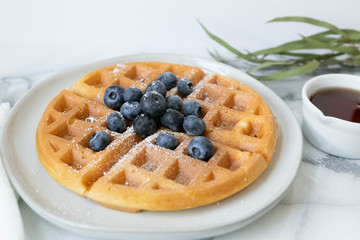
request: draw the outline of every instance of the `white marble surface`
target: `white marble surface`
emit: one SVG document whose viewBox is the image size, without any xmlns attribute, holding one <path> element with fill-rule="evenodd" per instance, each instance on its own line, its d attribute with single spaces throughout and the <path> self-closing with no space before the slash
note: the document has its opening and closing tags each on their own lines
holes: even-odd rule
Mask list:
<svg viewBox="0 0 360 240">
<path fill-rule="evenodd" d="M 10 81 L 12 85 L 5 99 L 13 104 L 30 88 L 50 75 L 81 64 L 119 55 L 146 52 L 162 52 L 177 53 L 209 58 L 207 49 L 216 49 L 229 56 L 222 48 L 207 38 L 196 22 L 196 18 L 200 19 L 208 28 L 241 49 L 257 49 L 271 46 L 295 38 L 297 33 L 309 34 L 320 30 L 315 27 L 309 27 L 299 24 L 262 24 L 268 20 L 276 17 L 288 15 L 304 15 L 331 21 L 343 27 L 360 29 L 360 25 L 352 16 L 357 16 L 360 2 L 348 0 L 340 1 L 313 1 L 309 0 L 295 1 L 280 0 L 272 1 L 264 1 L 256 0 L 246 3 L 239 1 L 180 1 L 176 2 L 164 1 L 74 1 L 66 0 L 57 2 L 41 0 L 30 1 L 16 0 L 12 1 L 0 1 L 0 81 Z M 316 149 L 305 140 L 303 159 L 297 178 L 284 199 L 273 209 L 255 222 L 236 232 L 213 238 L 216 239 L 360 239 L 360 162 L 331 156 Z M 63 230 L 45 221 L 30 209 L 24 202 L 20 201 L 19 205 L 24 223 L 27 239 L 69 239 L 73 240 L 90 239 Z M 301 122 L 301 89 L 306 80 L 322 72 L 317 72 L 313 74 L 283 81 L 265 83 L 285 101 L 293 111 L 299 122 Z M 352 73 L 360 76 L 360 71 Z"/>
</svg>

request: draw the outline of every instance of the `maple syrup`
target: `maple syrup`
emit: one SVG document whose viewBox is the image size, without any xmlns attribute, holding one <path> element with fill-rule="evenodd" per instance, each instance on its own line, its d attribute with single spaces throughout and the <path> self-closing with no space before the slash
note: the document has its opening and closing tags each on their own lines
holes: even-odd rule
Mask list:
<svg viewBox="0 0 360 240">
<path fill-rule="evenodd" d="M 316 107 L 320 109 L 325 116 L 330 116 L 338 118 L 356 123 L 360 123 L 360 91 L 358 91 L 342 88 L 332 88 L 330 89 L 325 89 L 318 92 L 311 96 L 310 100 Z"/>
</svg>

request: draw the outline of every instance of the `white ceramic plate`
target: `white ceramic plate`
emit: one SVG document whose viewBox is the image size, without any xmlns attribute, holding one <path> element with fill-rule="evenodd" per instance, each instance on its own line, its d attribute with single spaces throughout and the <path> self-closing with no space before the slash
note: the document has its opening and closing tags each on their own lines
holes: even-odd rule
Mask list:
<svg viewBox="0 0 360 240">
<path fill-rule="evenodd" d="M 275 94 L 261 83 L 240 71 L 234 68 L 217 62 L 187 56 L 156 54 L 141 54 L 121 57 L 89 64 L 52 76 L 34 88 L 16 104 L 9 117 L 1 137 L 1 147 L 5 166 L 11 181 L 20 195 L 31 208 L 44 218 L 53 223 L 68 230 L 95 237 L 131 239 L 177 239 L 203 238 L 223 234 L 240 228 L 253 221 L 265 213 L 278 203 L 295 178 L 301 160 L 303 139 L 300 128 L 292 113 L 285 103 Z M 35 144 L 35 134 L 38 123 L 46 106 L 55 95 L 61 90 L 69 87 L 84 75 L 98 68 L 113 64 L 133 61 L 160 61 L 197 66 L 208 72 L 214 72 L 234 78 L 255 89 L 269 105 L 277 119 L 279 127 L 276 148 L 272 162 L 263 174 L 251 185 L 239 193 L 216 204 L 183 211 L 163 212 L 143 212 L 136 214 L 126 213 L 107 209 L 69 191 L 53 180 L 44 169 L 38 159 Z"/>
</svg>

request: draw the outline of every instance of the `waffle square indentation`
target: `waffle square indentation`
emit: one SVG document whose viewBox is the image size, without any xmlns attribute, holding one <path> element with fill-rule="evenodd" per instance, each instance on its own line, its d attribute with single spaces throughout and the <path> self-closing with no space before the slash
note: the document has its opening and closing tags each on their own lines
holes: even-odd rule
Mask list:
<svg viewBox="0 0 360 240">
<path fill-rule="evenodd" d="M 49 125 L 53 123 L 53 122 L 57 120 L 50 114 L 49 114 L 47 118 L 45 120 L 47 125 Z"/>
<path fill-rule="evenodd" d="M 103 80 L 102 72 L 96 72 L 89 76 L 84 83 L 92 87 L 97 88 L 101 88 L 105 86 L 105 84 Z"/>
<path fill-rule="evenodd" d="M 218 159 L 217 165 L 223 168 L 227 169 L 231 171 L 235 171 L 239 168 L 240 168 L 242 164 L 240 160 L 236 158 L 234 154 L 232 154 L 227 151 L 224 151 L 219 154 Z"/>
<path fill-rule="evenodd" d="M 77 101 L 69 96 L 65 96 L 67 95 L 63 96 L 55 103 L 54 108 L 57 111 L 64 114 L 68 112 L 72 109 L 78 104 Z"/>
<path fill-rule="evenodd" d="M 231 94 L 225 101 L 223 105 L 224 106 L 241 112 L 245 112 L 248 108 L 250 99 L 250 96 L 244 93 L 245 94 Z"/>
<path fill-rule="evenodd" d="M 90 140 L 92 136 L 95 132 L 96 131 L 90 130 L 92 131 L 88 131 L 83 134 L 81 139 L 79 140 L 79 144 L 84 147 L 86 148 L 90 148 L 89 147 Z"/>
<path fill-rule="evenodd" d="M 148 67 L 148 68 L 140 66 L 133 66 L 123 74 L 125 75 L 124 76 L 134 81 L 135 81 L 147 84 L 154 80 L 156 80 L 150 75 L 153 74 L 152 68 Z"/>
<path fill-rule="evenodd" d="M 243 134 L 247 135 L 251 137 L 262 138 L 263 136 L 263 125 L 261 122 L 254 120 L 246 119 L 244 119 L 240 121 L 239 122 L 237 125 L 237 129 Z"/>
<path fill-rule="evenodd" d="M 68 150 L 60 159 L 60 160 L 69 166 L 75 169 L 75 170 L 79 170 L 85 166 L 86 164 L 84 161 L 85 158 L 84 157 L 81 151 L 76 151 Z"/>
<path fill-rule="evenodd" d="M 232 79 L 217 75 L 215 75 L 210 79 L 209 83 L 214 84 L 220 86 L 221 86 L 235 90 L 240 90 L 240 83 L 235 81 Z"/>
<path fill-rule="evenodd" d="M 213 116 L 211 120 L 211 123 L 214 128 L 219 128 L 219 129 L 228 131 L 232 131 L 237 122 L 240 120 L 238 117 L 225 110 L 218 110 Z"/>
<path fill-rule="evenodd" d="M 196 98 L 205 102 L 212 103 L 216 103 L 217 101 L 221 96 L 221 90 L 215 87 L 209 86 L 204 86 L 199 92 L 196 97 Z"/>
<path fill-rule="evenodd" d="M 131 164 L 144 169 L 150 172 L 154 172 L 157 170 L 161 163 L 160 164 L 159 159 L 153 151 L 149 149 L 144 148 L 144 149 L 135 155 L 131 162 Z"/>
<path fill-rule="evenodd" d="M 190 175 L 189 177 L 187 173 L 188 172 L 181 170 L 177 161 L 168 169 L 168 170 L 165 175 L 165 177 L 177 183 L 184 185 L 188 185 L 191 181 Z"/>
<path fill-rule="evenodd" d="M 75 137 L 69 133 L 69 130 L 67 125 L 66 122 L 62 124 L 56 128 L 51 132 L 49 133 L 51 134 L 58 137 L 68 140 L 71 140 Z"/>
<path fill-rule="evenodd" d="M 61 146 L 58 142 L 54 141 L 51 141 L 50 139 L 49 144 L 51 148 L 54 152 L 55 153 L 59 151 L 61 147 Z"/>
<path fill-rule="evenodd" d="M 124 170 L 122 170 L 114 176 L 111 181 L 112 183 L 129 187 L 136 187 L 140 186 L 143 182 L 143 180 L 139 178 L 134 174 L 129 173 L 131 172 L 127 172 Z"/>
</svg>

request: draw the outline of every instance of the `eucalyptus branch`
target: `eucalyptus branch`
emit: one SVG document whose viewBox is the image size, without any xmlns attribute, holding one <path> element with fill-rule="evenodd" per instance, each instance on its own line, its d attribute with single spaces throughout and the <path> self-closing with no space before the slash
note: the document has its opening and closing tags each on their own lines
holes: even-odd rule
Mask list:
<svg viewBox="0 0 360 240">
<path fill-rule="evenodd" d="M 251 52 L 243 52 L 238 50 L 222 39 L 209 31 L 200 21 L 199 23 L 209 37 L 234 54 L 236 58 L 232 60 L 225 60 L 218 52 L 209 52 L 212 57 L 217 61 L 226 62 L 235 61 L 241 59 L 259 65 L 247 71 L 259 80 L 278 80 L 288 78 L 294 76 L 312 72 L 320 66 L 326 67 L 335 65 L 349 67 L 360 67 L 360 31 L 349 29 L 341 29 L 330 23 L 307 17 L 281 17 L 268 21 L 271 22 L 301 22 L 325 28 L 326 30 L 322 32 L 308 36 L 301 36 L 301 39 L 282 44 L 274 47 Z M 276 66 L 279 72 L 271 75 L 253 75 L 253 71 L 269 68 Z M 319 49 L 327 50 L 327 53 L 322 54 L 318 54 L 313 51 Z M 282 60 L 275 60 L 281 56 Z"/>
</svg>

